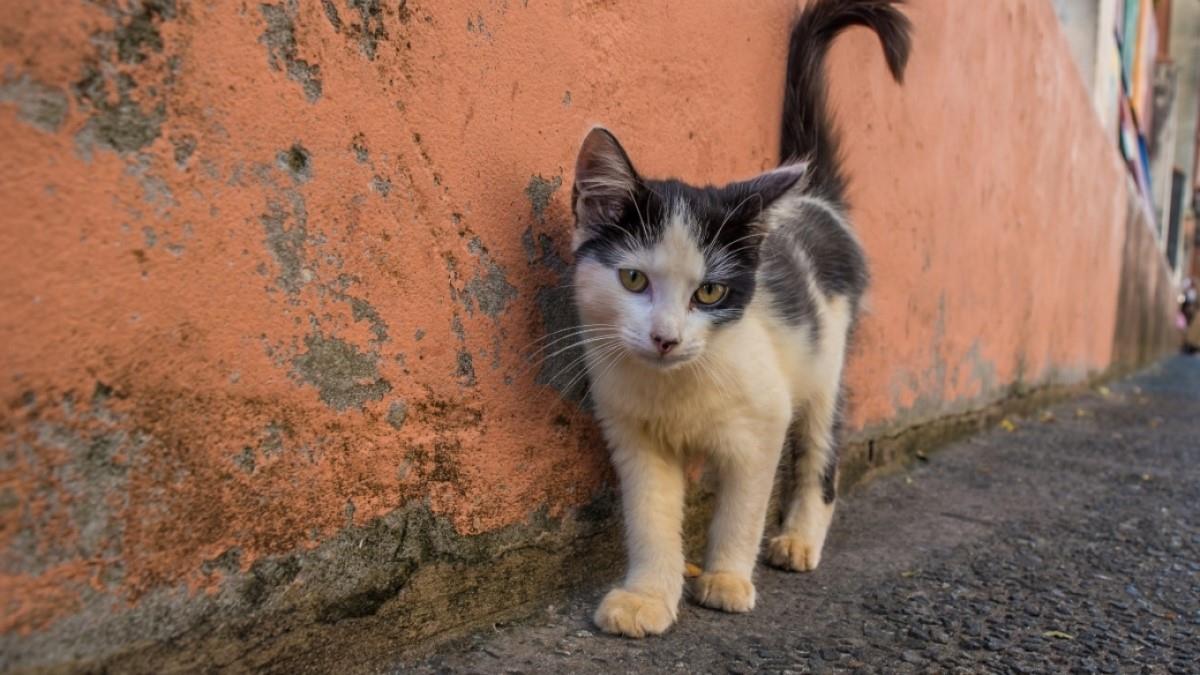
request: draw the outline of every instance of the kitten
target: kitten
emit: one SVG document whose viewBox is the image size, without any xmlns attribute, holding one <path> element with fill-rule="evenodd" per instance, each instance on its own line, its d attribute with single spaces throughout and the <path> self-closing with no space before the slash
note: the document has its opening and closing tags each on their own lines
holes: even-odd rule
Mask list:
<svg viewBox="0 0 1200 675">
<path fill-rule="evenodd" d="M 752 179 L 719 187 L 695 187 L 676 180 L 652 180 L 639 175 L 616 137 L 600 127 L 590 131 L 578 155 L 573 193 L 576 303 L 593 400 L 621 485 L 629 567 L 622 585 L 606 594 L 593 619 L 603 631 L 635 637 L 661 633 L 674 623 L 683 587 L 684 560 L 681 536 L 687 461 L 702 454 L 718 474 L 717 508 L 710 527 L 704 571 L 693 583 L 693 597 L 702 605 L 731 612 L 746 612 L 756 604 L 752 578 L 777 465 L 786 442 L 796 443 L 795 491 L 785 509 L 781 533 L 768 542 L 769 562 L 798 572 L 816 568 L 834 509 L 837 462 L 835 442 L 841 376 L 848 337 L 868 280 L 864 253 L 848 223 L 844 178 L 839 165 L 837 136 L 827 116 L 823 60 L 833 38 L 852 25 L 868 26 L 879 35 L 891 73 L 900 83 L 910 48 L 910 23 L 895 7 L 901 0 L 813 0 L 798 17 L 791 32 L 781 139 L 781 166 Z"/>
</svg>

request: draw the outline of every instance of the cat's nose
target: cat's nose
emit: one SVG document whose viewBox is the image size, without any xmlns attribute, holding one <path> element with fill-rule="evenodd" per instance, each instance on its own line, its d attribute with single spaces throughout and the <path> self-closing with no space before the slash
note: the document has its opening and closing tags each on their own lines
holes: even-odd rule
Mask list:
<svg viewBox="0 0 1200 675">
<path fill-rule="evenodd" d="M 656 334 L 652 334 L 651 337 L 660 354 L 665 356 L 668 353 L 680 343 L 677 339 L 670 339 L 664 338 Z"/>
</svg>

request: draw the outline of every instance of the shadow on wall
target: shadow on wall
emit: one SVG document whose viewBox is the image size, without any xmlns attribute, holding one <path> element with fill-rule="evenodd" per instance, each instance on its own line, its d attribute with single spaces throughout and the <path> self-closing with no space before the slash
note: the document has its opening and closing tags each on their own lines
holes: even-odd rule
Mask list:
<svg viewBox="0 0 1200 675">
<path fill-rule="evenodd" d="M 1178 348 L 1179 338 L 1175 325 L 1177 293 L 1153 228 L 1137 198 L 1130 198 L 1128 207 L 1122 252 L 1117 314 L 1113 341 L 1114 347 L 1113 362 L 1115 372 L 1125 373 L 1130 372 Z M 1136 187 L 1130 186 L 1130 195 L 1137 195 Z"/>
</svg>

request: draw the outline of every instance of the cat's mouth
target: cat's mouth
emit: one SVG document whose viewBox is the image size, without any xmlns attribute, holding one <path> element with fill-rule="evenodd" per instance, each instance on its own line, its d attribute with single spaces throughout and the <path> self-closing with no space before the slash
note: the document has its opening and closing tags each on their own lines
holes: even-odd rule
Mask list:
<svg viewBox="0 0 1200 675">
<path fill-rule="evenodd" d="M 665 371 L 670 370 L 683 365 L 693 360 L 695 355 L 691 353 L 675 352 L 665 354 L 661 354 L 656 351 L 652 351 L 637 349 L 634 352 L 638 360 L 659 370 Z"/>
</svg>

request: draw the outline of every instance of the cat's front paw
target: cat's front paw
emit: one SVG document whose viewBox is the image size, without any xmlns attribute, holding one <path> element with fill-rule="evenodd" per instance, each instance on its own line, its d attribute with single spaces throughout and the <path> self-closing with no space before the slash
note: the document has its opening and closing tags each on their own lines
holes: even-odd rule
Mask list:
<svg viewBox="0 0 1200 675">
<path fill-rule="evenodd" d="M 675 621 L 675 613 L 665 600 L 659 597 L 619 588 L 615 588 L 607 594 L 594 614 L 593 621 L 603 632 L 635 638 L 663 634 Z"/>
<path fill-rule="evenodd" d="M 795 571 L 811 571 L 816 569 L 820 561 L 824 540 L 795 534 L 782 534 L 770 540 L 767 549 L 767 560 L 774 566 L 784 569 Z"/>
<path fill-rule="evenodd" d="M 692 581 L 692 593 L 695 600 L 701 605 L 726 612 L 739 613 L 750 611 L 754 607 L 756 595 L 754 586 L 750 579 L 732 572 L 714 572 L 703 574 Z"/>
</svg>

